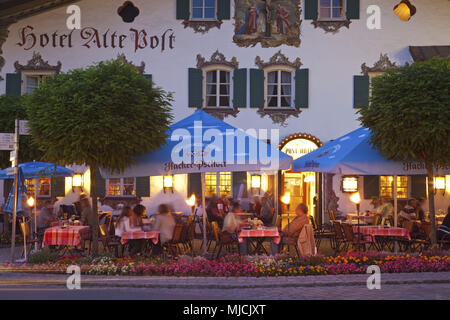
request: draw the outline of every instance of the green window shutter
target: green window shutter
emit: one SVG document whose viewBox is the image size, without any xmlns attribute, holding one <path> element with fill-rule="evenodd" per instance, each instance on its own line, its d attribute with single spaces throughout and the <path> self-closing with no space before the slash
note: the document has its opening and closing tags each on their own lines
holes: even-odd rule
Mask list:
<svg viewBox="0 0 450 320">
<path fill-rule="evenodd" d="M 229 20 L 230 18 L 230 0 L 217 0 L 217 19 L 222 20 Z"/>
<path fill-rule="evenodd" d="M 411 197 L 418 199 L 424 197 L 422 198 L 427 198 L 427 194 L 426 189 L 427 191 L 426 181 L 427 181 L 425 176 L 411 176 Z"/>
<path fill-rule="evenodd" d="M 144 177 L 136 177 L 136 196 L 141 197 L 150 197 L 150 177 L 148 176 Z"/>
<path fill-rule="evenodd" d="M 347 0 L 346 9 L 346 18 L 349 19 L 360 19 L 360 0 Z"/>
<path fill-rule="evenodd" d="M 304 7 L 305 12 L 304 19 L 307 20 L 317 20 L 318 18 L 318 1 L 320 0 L 305 0 L 305 9 Z"/>
<path fill-rule="evenodd" d="M 143 74 L 144 77 L 149 80 L 152 84 L 153 87 L 153 85 L 152 74 Z"/>
<path fill-rule="evenodd" d="M 237 199 L 242 183 L 244 186 L 242 197 L 245 198 L 249 197 L 248 196 L 247 187 L 247 172 L 232 172 L 232 180 L 233 190 L 232 197 Z"/>
<path fill-rule="evenodd" d="M 264 71 L 259 69 L 250 69 L 250 107 L 256 108 L 263 107 L 264 107 Z"/>
<path fill-rule="evenodd" d="M 63 177 L 58 177 L 54 178 L 51 178 L 51 197 L 65 197 L 65 178 Z"/>
<path fill-rule="evenodd" d="M 189 90 L 188 88 L 189 94 L 189 107 L 196 107 L 194 108 L 202 107 L 203 103 L 203 79 L 202 70 L 200 69 L 193 68 L 189 68 L 189 80 L 188 78 L 189 84 L 188 83 Z"/>
<path fill-rule="evenodd" d="M 202 193 L 201 177 L 201 173 L 190 173 L 192 174 L 188 174 L 188 195 L 186 196 L 190 197 L 193 193 L 194 195 L 195 193 L 196 199 L 201 199 Z"/>
<path fill-rule="evenodd" d="M 13 184 L 13 179 L 5 179 L 7 180 L 3 180 L 3 190 L 4 202 L 6 203 L 7 200 Z"/>
<path fill-rule="evenodd" d="M 96 189 L 97 197 L 105 197 L 106 193 L 106 182 L 101 175 L 99 169 L 97 169 L 96 174 Z M 92 189 L 92 183 L 91 185 L 91 191 Z"/>
<path fill-rule="evenodd" d="M 246 107 L 247 105 L 247 69 L 235 69 L 233 75 L 233 106 L 239 108 Z"/>
<path fill-rule="evenodd" d="M 7 73 L 6 76 L 6 95 L 21 95 L 21 85 L 22 83 L 21 78 L 21 74 L 19 73 Z"/>
<path fill-rule="evenodd" d="M 309 96 L 309 69 L 299 69 L 295 71 L 295 107 L 298 108 L 308 108 Z"/>
<path fill-rule="evenodd" d="M 373 197 L 379 197 L 380 194 L 379 189 L 380 184 L 379 183 L 379 176 L 369 175 L 365 175 L 367 176 L 363 176 L 364 195 L 364 199 L 370 199 Z"/>
<path fill-rule="evenodd" d="M 354 86 L 354 92 L 353 107 L 355 108 L 368 107 L 369 105 L 369 82 L 370 84 L 369 76 L 363 75 L 355 75 L 354 78 L 353 82 Z"/>
<path fill-rule="evenodd" d="M 177 0 L 176 3 L 176 19 L 181 20 L 188 20 L 190 17 L 190 0 Z"/>
</svg>

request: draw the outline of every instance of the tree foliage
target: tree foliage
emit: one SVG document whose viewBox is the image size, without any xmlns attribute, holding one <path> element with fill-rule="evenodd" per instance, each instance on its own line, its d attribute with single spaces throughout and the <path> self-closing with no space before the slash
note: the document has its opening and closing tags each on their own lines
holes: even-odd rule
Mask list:
<svg viewBox="0 0 450 320">
<path fill-rule="evenodd" d="M 119 61 L 105 61 L 84 69 L 77 69 L 57 75 L 43 82 L 39 89 L 26 97 L 25 104 L 29 118 L 29 124 L 34 140 L 44 153 L 44 159 L 51 162 L 66 164 L 85 164 L 99 166 L 115 171 L 121 171 L 132 163 L 136 155 L 157 149 L 165 143 L 166 133 L 172 117 L 170 111 L 171 95 L 158 88 L 153 88 L 151 82 L 137 72 L 136 68 L 130 64 Z"/>
<path fill-rule="evenodd" d="M 427 61 L 405 66 L 401 68 L 392 69 L 380 76 L 373 78 L 372 83 L 372 94 L 369 108 L 360 109 L 360 120 L 364 126 L 369 127 L 372 132 L 372 143 L 386 158 L 398 160 L 413 159 L 424 161 L 437 165 L 444 165 L 449 164 L 450 154 L 450 61 L 442 58 L 437 57 Z"/>
<path fill-rule="evenodd" d="M 2 95 L 0 98 L 0 133 L 14 133 L 15 127 L 15 119 L 26 120 L 27 116 L 26 111 L 22 103 L 22 97 L 16 96 L 10 96 Z M 31 136 L 20 136 L 19 145 L 19 162 L 27 162 L 35 160 L 39 161 L 43 153 L 38 150 L 37 146 L 33 144 Z M 0 168 L 3 168 L 11 166 L 11 162 L 9 161 L 10 155 L 10 151 L 0 151 Z"/>
</svg>

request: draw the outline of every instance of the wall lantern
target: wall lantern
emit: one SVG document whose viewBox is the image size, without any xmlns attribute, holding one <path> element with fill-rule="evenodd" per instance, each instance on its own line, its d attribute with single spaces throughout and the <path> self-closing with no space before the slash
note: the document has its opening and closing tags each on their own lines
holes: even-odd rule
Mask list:
<svg viewBox="0 0 450 320">
<path fill-rule="evenodd" d="M 345 176 L 342 178 L 342 182 L 341 187 L 343 192 L 348 193 L 353 193 L 358 191 L 358 178 L 354 176 Z"/>
<path fill-rule="evenodd" d="M 439 191 L 443 191 L 443 194 L 445 194 L 446 184 L 446 177 L 444 176 L 435 176 L 434 179 L 434 186 L 435 192 Z"/>
<path fill-rule="evenodd" d="M 74 192 L 75 188 L 80 188 L 82 191 L 83 187 L 83 175 L 80 173 L 75 173 L 72 178 L 72 189 Z"/>
<path fill-rule="evenodd" d="M 412 16 L 416 13 L 416 8 L 415 6 L 411 4 L 409 0 L 402 0 L 400 3 L 395 6 L 393 10 L 395 14 L 399 17 L 400 20 L 405 21 L 409 21 Z"/>
<path fill-rule="evenodd" d="M 169 191 L 173 193 L 173 175 L 167 175 L 163 176 L 163 185 L 164 193 L 168 192 Z"/>
<path fill-rule="evenodd" d="M 251 187 L 254 189 L 260 190 L 261 188 L 261 175 L 252 175 L 251 178 Z"/>
</svg>

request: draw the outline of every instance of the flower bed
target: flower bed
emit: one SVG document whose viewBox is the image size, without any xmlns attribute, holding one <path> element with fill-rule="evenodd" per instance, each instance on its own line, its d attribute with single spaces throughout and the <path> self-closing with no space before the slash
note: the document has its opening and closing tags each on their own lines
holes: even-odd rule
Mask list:
<svg viewBox="0 0 450 320">
<path fill-rule="evenodd" d="M 141 257 L 127 258 L 116 258 L 109 256 L 94 258 L 77 256 L 71 257 L 64 257 L 45 263 L 30 263 L 20 266 L 11 266 L 3 265 L 3 270 L 23 272 L 64 273 L 68 265 L 79 265 L 83 274 L 97 275 L 168 276 L 202 276 L 209 277 L 290 276 L 315 275 L 358 274 L 366 273 L 367 267 L 371 265 L 378 265 L 383 273 L 434 272 L 450 271 L 450 256 L 444 253 L 434 254 L 412 255 L 406 254 L 396 255 L 374 252 L 358 253 L 350 252 L 335 256 L 318 256 L 307 258 L 292 258 L 285 255 L 269 256 L 251 256 L 241 257 L 237 255 L 229 255 L 217 260 L 208 260 L 202 257 L 182 256 L 176 259 L 171 259 L 164 261 L 160 258 L 145 258 Z"/>
</svg>

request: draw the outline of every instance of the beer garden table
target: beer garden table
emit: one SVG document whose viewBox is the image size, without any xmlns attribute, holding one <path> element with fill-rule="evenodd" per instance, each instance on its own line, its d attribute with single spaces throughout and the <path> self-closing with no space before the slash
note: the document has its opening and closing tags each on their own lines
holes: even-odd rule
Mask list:
<svg viewBox="0 0 450 320">
<path fill-rule="evenodd" d="M 56 226 L 45 229 L 45 231 L 42 245 L 44 246 L 55 245 L 72 246 L 77 248 L 81 248 L 81 244 L 82 240 L 89 238 L 91 230 L 89 226 L 70 226 L 66 227 L 60 226 Z"/>
<path fill-rule="evenodd" d="M 143 239 L 152 240 L 153 244 L 157 244 L 159 239 L 159 231 L 131 231 L 129 232 L 125 232 L 122 234 L 121 241 L 122 244 L 126 244 L 129 240 Z"/>
<path fill-rule="evenodd" d="M 255 240 L 256 244 L 254 247 L 256 254 L 260 249 L 267 253 L 265 249 L 262 244 L 265 238 L 272 238 L 275 244 L 279 244 L 281 239 L 277 227 L 265 227 L 261 229 L 242 229 L 239 234 L 238 239 L 239 243 L 242 243 L 244 240 L 244 238 L 248 238 L 250 241 Z"/>
</svg>

